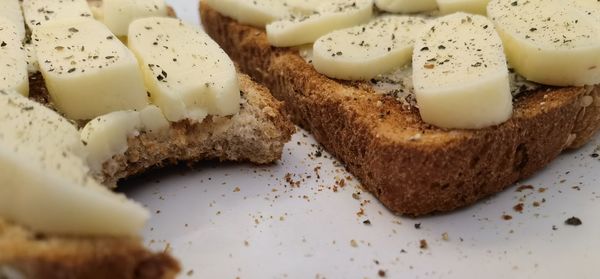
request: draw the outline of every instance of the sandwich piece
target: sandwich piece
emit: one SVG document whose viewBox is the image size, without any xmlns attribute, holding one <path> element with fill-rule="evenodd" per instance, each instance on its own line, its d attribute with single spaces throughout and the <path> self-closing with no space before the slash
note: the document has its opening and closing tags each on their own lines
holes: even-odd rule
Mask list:
<svg viewBox="0 0 600 279">
<path fill-rule="evenodd" d="M 3 171 L 0 175 L 0 262 L 0 277 L 19 278 L 66 278 L 67 273 L 72 278 L 173 278 L 179 269 L 178 264 L 167 254 L 150 252 L 144 248 L 141 240 L 138 236 L 149 215 L 146 209 L 120 195 L 113 193 L 93 179 L 85 163 L 86 151 L 79 137 L 79 132 L 71 122 L 51 110 L 12 91 L 0 91 L 0 165 Z"/>
<path fill-rule="evenodd" d="M 24 2 L 36 27 L 32 28 L 38 39 L 28 56 L 34 58 L 41 52 L 41 63 L 52 64 L 56 67 L 30 67 L 30 100 L 14 91 L 0 93 L 0 142 L 0 165 L 12 170 L 0 176 L 0 278 L 174 278 L 180 270 L 179 263 L 166 253 L 156 253 L 145 248 L 138 233 L 150 214 L 137 204 L 107 190 L 104 186 L 114 187 L 119 180 L 163 165 L 182 161 L 191 162 L 208 159 L 252 162 L 262 164 L 273 163 L 281 157 L 283 146 L 290 138 L 294 128 L 282 111 L 282 105 L 271 96 L 266 88 L 258 85 L 245 75 L 237 74 L 229 58 L 224 56 L 217 62 L 226 65 L 228 80 L 214 79 L 217 64 L 206 67 L 199 59 L 207 49 L 194 45 L 187 49 L 178 50 L 179 45 L 150 45 L 157 48 L 170 47 L 169 62 L 153 56 L 153 50 L 138 46 L 136 54 L 149 53 L 144 59 L 168 68 L 170 75 L 159 71 L 162 80 L 147 96 L 144 91 L 144 104 L 137 106 L 113 107 L 101 112 L 96 106 L 106 106 L 76 99 L 77 95 L 93 93 L 98 88 L 85 88 L 85 82 L 108 83 L 119 90 L 140 87 L 118 79 L 105 79 L 101 70 L 115 74 L 106 62 L 88 67 L 95 56 L 117 60 L 129 55 L 126 47 L 88 16 L 76 16 L 77 4 L 71 10 L 64 1 L 33 1 Z M 222 82 L 234 89 L 226 94 L 217 90 L 196 90 L 193 69 L 179 72 L 174 57 L 201 67 L 207 76 L 197 76 L 206 83 Z M 177 42 L 193 28 L 173 19 L 154 18 L 154 22 L 168 23 L 187 31 L 174 30 L 172 39 Z M 168 94 L 173 99 L 179 99 L 182 108 L 148 104 L 161 94 Z M 66 107 L 77 109 L 78 101 L 84 109 L 81 113 L 97 110 L 95 114 L 74 116 L 69 121 L 50 109 L 68 115 Z M 31 6 L 44 5 L 37 12 L 57 11 L 65 14 L 65 20 L 35 15 Z M 142 65 L 121 63 L 127 70 L 124 75 L 138 74 L 142 77 Z M 85 38 L 79 31 L 101 31 L 100 42 L 93 43 L 94 38 Z M 179 110 L 179 119 L 167 119 L 166 109 Z M 94 52 L 98 54 L 63 53 L 76 49 L 83 53 Z M 62 107 L 57 101 L 61 96 L 66 101 Z M 63 41 L 54 41 L 61 33 L 65 36 Z M 54 60 L 56 56 L 64 57 L 68 62 Z M 87 97 L 101 100 L 105 95 Z M 148 88 L 149 80 L 139 79 Z M 61 75 L 53 72 L 67 69 Z M 68 70 L 77 66 L 77 73 Z M 49 83 L 54 93 L 50 94 Z"/>
<path fill-rule="evenodd" d="M 469 205 L 482 198 L 501 191 L 516 182 L 535 174 L 564 150 L 581 147 L 600 129 L 600 87 L 591 85 L 579 87 L 561 87 L 537 86 L 515 97 L 512 118 L 501 124 L 480 129 L 462 130 L 447 130 L 424 122 L 410 94 L 407 102 L 399 102 L 400 92 L 389 94 L 378 94 L 371 81 L 343 81 L 329 78 L 317 72 L 308 59 L 301 56 L 298 48 L 276 48 L 271 45 L 264 29 L 246 25 L 224 15 L 202 2 L 200 8 L 202 22 L 206 30 L 248 74 L 267 86 L 277 99 L 284 100 L 294 122 L 311 132 L 320 143 L 346 165 L 347 169 L 361 180 L 363 186 L 377 197 L 386 207 L 397 213 L 415 216 L 446 211 Z"/>
</svg>

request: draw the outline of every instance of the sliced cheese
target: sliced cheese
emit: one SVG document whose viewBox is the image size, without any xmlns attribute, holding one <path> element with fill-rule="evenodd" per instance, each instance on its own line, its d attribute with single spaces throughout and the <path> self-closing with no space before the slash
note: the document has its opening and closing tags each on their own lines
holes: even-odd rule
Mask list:
<svg viewBox="0 0 600 279">
<path fill-rule="evenodd" d="M 103 17 L 103 21 L 116 36 L 126 36 L 128 32 L 129 24 L 136 19 L 140 18 L 156 16 L 167 16 L 167 7 L 164 0 L 103 0 L 102 13 Z"/>
<path fill-rule="evenodd" d="M 28 96 L 29 92 L 28 74 L 27 67 L 27 60 L 21 37 L 18 30 L 13 23 L 13 22 L 4 18 L 0 17 L 0 90 L 15 90 L 24 96 Z"/>
<path fill-rule="evenodd" d="M 88 163 L 92 170 L 97 173 L 101 173 L 103 164 L 114 156 L 125 153 L 128 149 L 128 138 L 137 135 L 142 132 L 155 135 L 162 133 L 169 127 L 169 123 L 164 117 L 159 108 L 155 106 L 150 106 L 140 111 L 119 111 L 110 113 L 96 118 L 87 123 L 81 132 L 81 139 L 86 145 L 86 149 L 89 153 L 88 158 Z"/>
<path fill-rule="evenodd" d="M 40 69 L 43 75 L 50 95 L 56 107 L 70 119 L 86 120 L 115 111 L 131 109 L 141 109 L 147 106 L 148 100 L 142 76 L 136 58 L 128 48 L 122 43 L 100 22 L 90 19 L 75 18 L 66 20 L 56 20 L 34 29 L 33 39 L 40 64 Z"/>
<path fill-rule="evenodd" d="M 201 121 L 208 115 L 231 115 L 239 112 L 240 102 L 240 93 L 236 70 L 233 63 L 227 55 L 207 34 L 176 19 L 168 18 L 146 18 L 134 21 L 130 26 L 128 38 L 129 46 L 138 57 L 145 79 L 153 103 L 160 107 L 167 119 L 172 122 L 187 119 Z"/>
<path fill-rule="evenodd" d="M 509 74 L 501 40 L 493 27 L 493 23 L 483 16 L 457 13 L 436 19 L 425 28 L 426 32 L 416 41 L 413 59 L 413 80 L 416 97 L 422 119 L 426 122 L 444 128 L 478 129 L 502 123 L 512 116 L 512 97 L 509 84 Z"/>
<path fill-rule="evenodd" d="M 88 0 L 88 4 L 92 13 L 94 18 L 99 21 L 103 21 L 104 17 L 103 4 L 103 0 Z"/>
<path fill-rule="evenodd" d="M 486 9 L 487 5 L 491 0 L 436 0 L 441 14 L 449 14 L 457 12 L 465 12 L 484 15 L 486 14 Z"/>
<path fill-rule="evenodd" d="M 587 12 L 575 6 L 573 0 L 504 1 L 498 0 L 492 0 L 488 7 L 488 15 L 494 22 L 498 31 L 503 39 L 508 59 L 517 72 L 529 80 L 547 85 L 562 86 L 576 86 L 600 84 L 600 26 L 596 9 L 591 9 Z"/>
<path fill-rule="evenodd" d="M 16 28 L 15 32 L 16 32 L 18 37 L 21 41 L 25 39 L 25 25 L 23 15 L 20 4 L 19 0 L 0 0 L 0 18 L 4 18 L 10 21 Z"/>
<path fill-rule="evenodd" d="M 313 59 L 313 65 L 317 71 L 330 77 L 348 80 L 369 80 L 376 76 L 393 70 L 411 62 L 414 41 L 417 35 L 422 29 L 426 22 L 424 18 L 417 17 L 392 15 L 379 17 L 367 24 L 332 32 L 318 39 L 314 44 Z"/>
<path fill-rule="evenodd" d="M 93 179 L 90 175 L 85 163 L 85 149 L 79 137 L 79 133 L 70 122 L 53 111 L 33 101 L 21 96 L 0 91 L 0 170 L 0 216 L 30 228 L 37 232 L 77 235 L 137 236 L 149 217 L 149 213 L 141 206 L 128 200 L 123 196 L 112 193 Z"/>
<path fill-rule="evenodd" d="M 317 8 L 315 12 L 309 14 L 293 15 L 287 18 L 270 23 L 266 27 L 267 36 L 270 43 L 275 46 L 282 47 L 296 46 L 313 42 L 323 35 L 336 30 L 353 26 L 365 23 L 369 21 L 373 13 L 372 0 L 359 0 L 350 2 L 343 0 L 322 2 Z"/>
<path fill-rule="evenodd" d="M 378 8 L 384 11 L 395 13 L 410 13 L 423 12 L 435 10 L 438 8 L 436 0 L 375 0 L 375 3 Z"/>
<path fill-rule="evenodd" d="M 84 18 L 92 18 L 92 13 L 88 5 L 86 0 L 23 0 L 22 5 L 23 11 L 25 18 L 25 22 L 30 29 L 33 30 L 47 22 L 57 19 Z"/>
<path fill-rule="evenodd" d="M 563 3 L 566 5 L 570 5 L 576 9 L 584 15 L 588 17 L 600 24 L 600 1 L 596 0 L 562 0 L 567 2 Z"/>
<path fill-rule="evenodd" d="M 203 0 L 203 2 L 222 14 L 233 18 L 243 24 L 247 24 L 259 27 L 263 27 L 268 24 L 289 14 L 289 9 L 286 1 L 282 0 L 212 0 Z"/>
</svg>

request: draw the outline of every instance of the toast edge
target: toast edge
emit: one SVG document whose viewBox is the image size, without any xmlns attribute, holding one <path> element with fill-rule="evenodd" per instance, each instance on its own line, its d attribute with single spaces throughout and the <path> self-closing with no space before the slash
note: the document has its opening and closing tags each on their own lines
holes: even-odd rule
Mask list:
<svg viewBox="0 0 600 279">
<path fill-rule="evenodd" d="M 240 66 L 242 70 L 267 86 L 275 97 L 284 100 L 294 122 L 309 130 L 322 145 L 344 163 L 351 173 L 358 177 L 365 188 L 376 196 L 386 207 L 397 213 L 412 216 L 418 216 L 438 212 L 444 212 L 469 205 L 480 199 L 501 191 L 522 179 L 527 178 L 543 168 L 564 150 L 581 147 L 587 143 L 600 127 L 600 86 L 581 88 L 563 88 L 537 92 L 518 98 L 515 107 L 515 115 L 510 121 L 495 127 L 474 131 L 459 131 L 447 133 L 451 139 L 422 145 L 391 138 L 380 133 L 380 128 L 372 125 L 374 110 L 362 114 L 359 109 L 361 102 L 354 102 L 345 94 L 322 94 L 334 90 L 348 91 L 347 87 L 319 74 L 292 49 L 270 47 L 263 30 L 240 24 L 201 3 L 200 8 L 201 18 L 207 33 L 215 39 Z"/>
</svg>

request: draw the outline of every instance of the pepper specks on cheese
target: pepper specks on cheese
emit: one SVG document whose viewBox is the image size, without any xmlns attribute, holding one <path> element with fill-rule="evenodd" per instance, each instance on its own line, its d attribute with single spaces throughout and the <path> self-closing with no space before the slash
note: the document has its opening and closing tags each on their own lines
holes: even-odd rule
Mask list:
<svg viewBox="0 0 600 279">
<path fill-rule="evenodd" d="M 339 0 L 334 1 L 327 1 L 319 5 L 314 12 L 303 14 L 293 14 L 286 18 L 271 23 L 266 26 L 267 37 L 270 43 L 275 46 L 282 47 L 296 46 L 314 42 L 320 37 L 330 32 L 341 29 L 365 23 L 369 21 L 373 13 L 373 4 L 371 0 L 356 0 L 351 2 Z"/>
<path fill-rule="evenodd" d="M 57 19 L 63 20 L 73 18 L 92 18 L 92 13 L 86 0 L 23 0 L 22 6 L 25 18 L 25 22 L 30 29 L 34 29 L 49 21 Z"/>
<path fill-rule="evenodd" d="M 433 20 L 425 29 L 426 30 L 416 42 L 413 57 L 413 82 L 417 101 L 423 121 L 445 128 L 477 129 L 499 124 L 509 119 L 512 114 L 512 99 L 507 62 L 503 50 L 502 41 L 493 28 L 493 23 L 483 16 L 458 13 Z"/>
<path fill-rule="evenodd" d="M 0 68 L 0 90 L 15 90 L 21 94 L 21 95 L 28 96 L 29 92 L 29 87 L 27 65 L 26 55 L 21 38 L 19 34 L 19 29 L 14 25 L 12 21 L 0 17 L 0 65 L 3 65 Z"/>
<path fill-rule="evenodd" d="M 417 35 L 426 23 L 424 18 L 409 16 L 390 15 L 377 18 L 367 24 L 335 31 L 320 38 L 314 43 L 313 64 L 317 71 L 334 78 L 353 80 L 368 80 L 380 74 L 386 73 L 410 63 L 415 39 Z"/>
<path fill-rule="evenodd" d="M 176 19 L 155 17 L 135 20 L 130 26 L 128 37 L 129 46 L 138 57 L 152 101 L 162 110 L 166 118 L 170 121 L 179 121 L 185 119 L 201 121 L 208 115 L 218 115 L 223 116 L 235 114 L 239 111 L 240 103 L 240 93 L 236 70 L 234 64 L 224 51 L 205 33 Z"/>
<path fill-rule="evenodd" d="M 87 154 L 79 137 L 79 133 L 73 124 L 53 111 L 33 101 L 14 93 L 0 91 L 0 170 L 0 217 L 21 224 L 41 233 L 56 233 L 70 235 L 116 236 L 134 236 L 139 234 L 150 214 L 142 206 L 108 190 L 93 179 L 85 162 Z"/>
<path fill-rule="evenodd" d="M 142 75 L 139 69 L 137 61 L 132 52 L 101 23 L 92 19 L 76 18 L 49 22 L 35 29 L 33 33 L 33 41 L 37 53 L 39 64 L 52 100 L 60 111 L 71 119 L 86 120 L 114 111 L 132 109 L 140 109 L 147 106 L 148 101 Z"/>
<path fill-rule="evenodd" d="M 527 1 L 522 0 L 508 1 L 492 0 L 488 6 L 488 15 L 494 23 L 504 42 L 505 48 L 509 61 L 518 73 L 532 81 L 548 85 L 563 86 L 572 86 L 591 85 L 600 83 L 600 26 L 597 14 L 599 3 L 595 4 L 584 0 L 549 0 Z"/>
</svg>

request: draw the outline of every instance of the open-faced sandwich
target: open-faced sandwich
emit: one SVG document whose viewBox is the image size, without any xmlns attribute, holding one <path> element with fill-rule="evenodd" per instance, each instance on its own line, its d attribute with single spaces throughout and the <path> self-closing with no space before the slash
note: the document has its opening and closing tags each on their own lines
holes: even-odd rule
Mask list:
<svg viewBox="0 0 600 279">
<path fill-rule="evenodd" d="M 213 40 L 202 31 L 175 18 L 162 0 L 132 1 L 111 0 L 88 2 L 84 0 L 0 0 L 0 166 L 0 278 L 174 278 L 181 268 L 168 253 L 148 251 L 143 245 L 140 233 L 150 215 L 144 207 L 110 190 L 119 180 L 165 164 L 206 160 L 246 161 L 261 164 L 273 163 L 280 158 L 283 147 L 295 129 L 282 112 L 280 103 L 272 98 L 267 90 L 236 71 L 234 64 Z"/>
<path fill-rule="evenodd" d="M 600 2 L 593 0 L 548 0 L 526 1 L 504 0 L 356 0 L 352 1 L 338 0 L 202 0 L 201 17 L 205 29 L 246 72 L 267 86 L 277 98 L 283 100 L 294 121 L 311 132 L 326 149 L 333 154 L 386 206 L 394 212 L 414 216 L 451 210 L 471 204 L 539 171 L 564 150 L 580 147 L 590 140 L 600 125 Z"/>
</svg>

